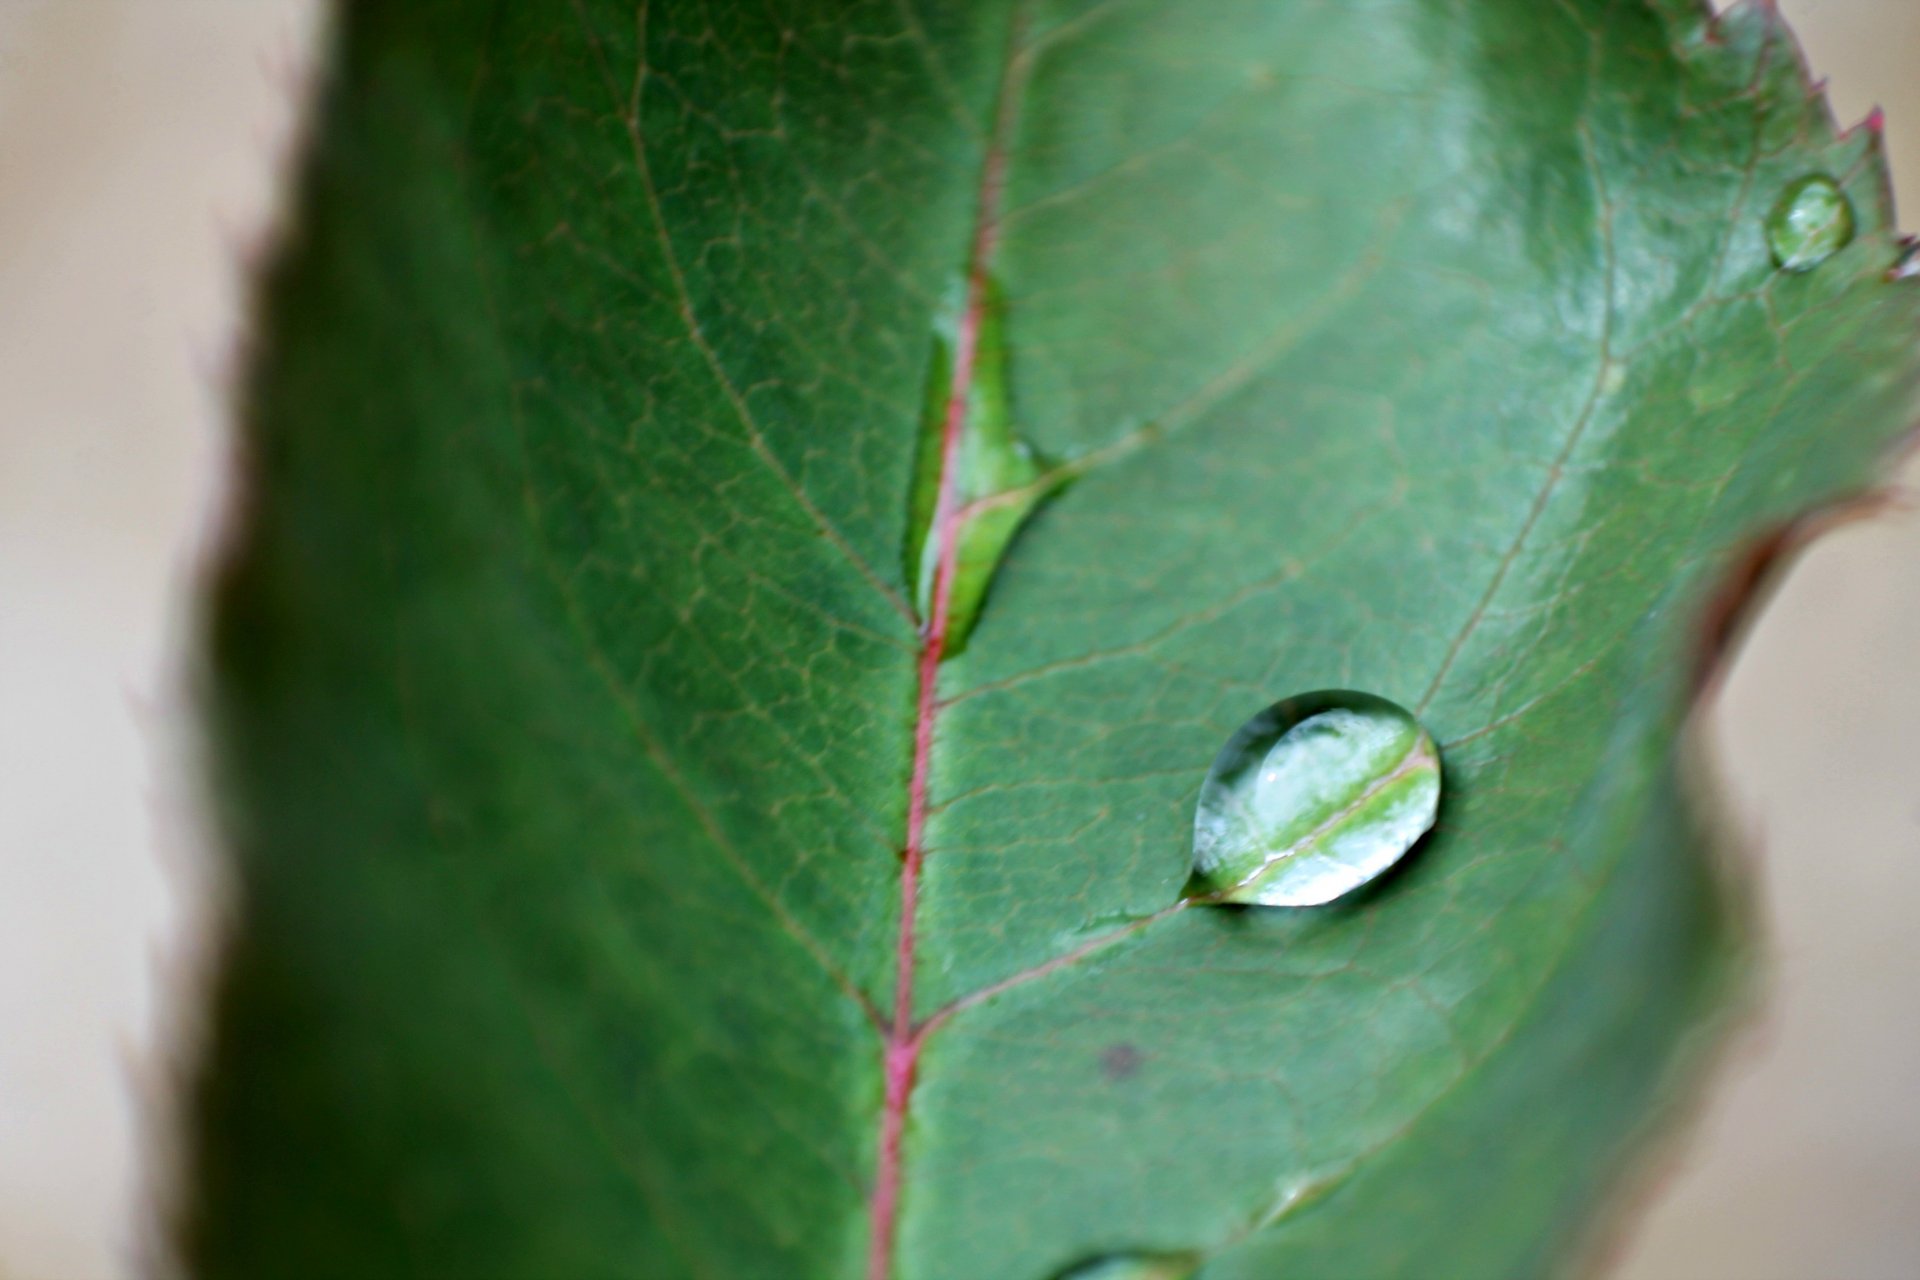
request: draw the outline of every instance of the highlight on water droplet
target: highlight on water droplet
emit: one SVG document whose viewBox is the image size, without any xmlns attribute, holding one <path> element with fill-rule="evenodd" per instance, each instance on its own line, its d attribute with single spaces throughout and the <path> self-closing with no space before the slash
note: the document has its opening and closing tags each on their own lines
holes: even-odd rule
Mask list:
<svg viewBox="0 0 1920 1280">
<path fill-rule="evenodd" d="M 1056 1280 L 1188 1280 L 1197 1272 L 1201 1259 L 1193 1254 L 1136 1254 L 1111 1255 L 1076 1265 L 1057 1275 Z"/>
<path fill-rule="evenodd" d="M 1298 907 L 1328 903 L 1371 881 L 1397 862 L 1435 822 L 1441 788 L 1440 754 L 1413 714 L 1385 698 L 1358 691 L 1329 690 L 1299 695 L 1274 704 L 1245 722 L 1219 752 L 1201 789 L 1195 817 L 1192 875 L 1184 896 L 1204 902 Z"/>
<path fill-rule="evenodd" d="M 1766 234 L 1774 261 L 1782 269 L 1792 272 L 1808 272 L 1847 245 L 1855 235 L 1855 217 L 1851 202 L 1833 179 L 1816 173 L 1798 179 L 1786 188 L 1766 218 Z"/>
</svg>

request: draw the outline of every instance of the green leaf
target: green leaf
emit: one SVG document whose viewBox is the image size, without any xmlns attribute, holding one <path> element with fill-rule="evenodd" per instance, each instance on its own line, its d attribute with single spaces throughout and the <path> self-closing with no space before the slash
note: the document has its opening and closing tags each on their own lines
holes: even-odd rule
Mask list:
<svg viewBox="0 0 1920 1280">
<path fill-rule="evenodd" d="M 1917 294 L 1883 277 L 1899 257 L 1874 129 L 1837 136 L 1765 5 L 1713 21 L 1691 0 L 1243 0 L 715 5 L 367 1 L 345 6 L 287 245 L 265 286 L 246 408 L 244 513 L 214 601 L 207 704 L 234 870 L 232 925 L 198 1082 L 183 1253 L 198 1276 L 1047 1278 L 1101 1258 L 1199 1257 L 1203 1278 L 1538 1275 L 1564 1264 L 1691 1062 L 1736 970 L 1741 930 L 1679 780 L 1682 723 L 1741 592 L 1719 584 L 1810 507 L 1858 493 L 1915 407 Z M 1276 698 L 1319 688 L 1365 689 L 1413 710 L 1440 747 L 1447 787 L 1437 827 L 1391 876 L 1327 908 L 1180 908 L 1198 788 L 1228 735 Z M 1804 272 L 1776 269 L 1767 220 L 1784 191 L 1829 174 L 1853 209 L 1851 240 Z M 990 534 L 926 533 L 945 495 L 1039 492 L 996 472 L 1017 435 L 1072 486 Z M 931 386 L 944 383 L 965 430 L 914 494 Z"/>
</svg>

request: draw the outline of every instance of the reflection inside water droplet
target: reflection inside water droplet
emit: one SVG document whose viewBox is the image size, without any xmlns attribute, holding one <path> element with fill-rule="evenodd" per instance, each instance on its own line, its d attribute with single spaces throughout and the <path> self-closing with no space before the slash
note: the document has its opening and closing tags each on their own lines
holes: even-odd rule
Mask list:
<svg viewBox="0 0 1920 1280">
<path fill-rule="evenodd" d="M 1438 752 L 1425 730 L 1405 708 L 1372 694 L 1337 690 L 1302 695 L 1274 704 L 1245 723 L 1220 751 L 1201 790 L 1195 818 L 1192 876 L 1185 894 L 1206 902 L 1308 907 L 1329 902 L 1372 880 L 1398 861 L 1435 820 L 1441 785 Z"/>
<path fill-rule="evenodd" d="M 1851 242 L 1855 231 L 1854 213 L 1849 199 L 1832 179 L 1818 174 L 1801 178 L 1786 188 L 1766 219 L 1767 239 L 1776 265 L 1793 273 L 1811 270 Z"/>
</svg>

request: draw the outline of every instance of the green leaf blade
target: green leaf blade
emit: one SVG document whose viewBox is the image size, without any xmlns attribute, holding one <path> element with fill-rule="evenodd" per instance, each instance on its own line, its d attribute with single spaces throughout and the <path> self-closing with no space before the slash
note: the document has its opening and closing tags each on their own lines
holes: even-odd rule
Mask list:
<svg viewBox="0 0 1920 1280">
<path fill-rule="evenodd" d="M 1203 1276 L 1541 1273 L 1567 1257 L 1729 984 L 1740 935 L 1677 777 L 1708 597 L 1745 541 L 1861 488 L 1914 407 L 1916 295 L 1880 279 L 1897 255 L 1873 134 L 1832 137 L 1775 19 L 1751 7 L 1711 27 L 1690 4 L 1261 4 L 824 7 L 775 14 L 655 4 L 350 6 L 303 191 L 300 230 L 269 283 L 248 407 L 249 515 L 218 595 L 210 704 L 236 869 L 236 922 L 199 1089 L 187 1257 L 196 1273 L 858 1277 L 866 1255 L 900 932 L 900 858 L 916 739 L 915 467 L 942 304 L 971 244 L 995 93 L 1018 88 L 996 228 L 992 412 L 1075 482 L 987 538 L 966 650 L 939 669 L 911 1014 L 928 1020 L 907 1110 L 896 1280 L 1040 1279 L 1097 1257 L 1204 1257 Z M 1314 911 L 1170 911 L 1188 872 L 1194 797 L 1221 741 L 1261 705 L 1310 688 L 1364 688 L 1418 711 L 1446 762 L 1441 824 L 1403 868 L 1350 901 Z M 1788 182 L 1833 173 L 1858 218 L 1853 241 L 1804 274 L 1773 269 L 1764 218 Z"/>
</svg>

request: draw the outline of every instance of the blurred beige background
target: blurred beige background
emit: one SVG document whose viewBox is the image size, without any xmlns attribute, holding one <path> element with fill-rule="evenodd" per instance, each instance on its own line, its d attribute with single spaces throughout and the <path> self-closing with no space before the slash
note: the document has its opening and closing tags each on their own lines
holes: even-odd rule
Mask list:
<svg viewBox="0 0 1920 1280">
<path fill-rule="evenodd" d="M 218 518 L 225 407 L 245 266 L 261 242 L 318 31 L 318 0 L 0 0 L 0 1275 L 15 1280 L 89 1280 L 135 1273 L 153 1241 L 143 1167 L 166 1142 L 143 1098 L 164 1089 L 170 1067 L 166 992 L 179 989 L 210 894 L 200 871 L 179 663 L 197 557 Z M 1838 531 L 1803 558 L 1744 652 L 1711 727 L 1735 797 L 1759 839 L 1758 870 L 1773 949 L 1771 1002 L 1723 1075 L 1645 1215 L 1617 1249 L 1616 1274 L 1634 1280 L 1920 1277 L 1920 927 L 1920 643 L 1920 513 Z M 1782 0 L 1845 122 L 1883 103 L 1909 227 L 1920 221 L 1920 0 Z"/>
</svg>

